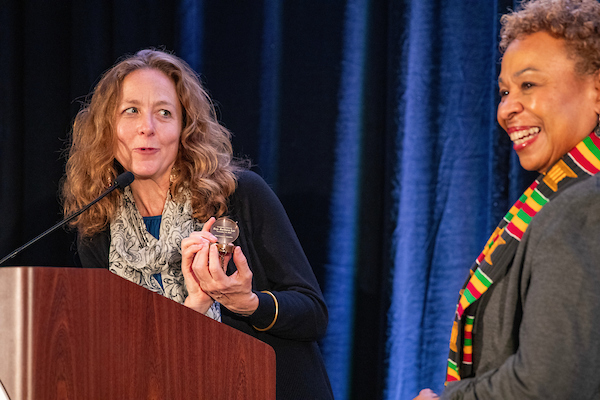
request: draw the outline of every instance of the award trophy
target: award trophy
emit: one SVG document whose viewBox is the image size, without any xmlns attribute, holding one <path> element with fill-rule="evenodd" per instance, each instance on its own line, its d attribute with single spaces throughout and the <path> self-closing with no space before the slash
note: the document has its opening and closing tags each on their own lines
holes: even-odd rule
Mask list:
<svg viewBox="0 0 600 400">
<path fill-rule="evenodd" d="M 226 255 L 232 253 L 235 247 L 232 243 L 234 241 L 239 237 L 239 228 L 236 222 L 226 217 L 220 217 L 212 226 L 210 231 L 217 239 L 216 245 L 218 249 L 222 268 L 225 269 L 224 260 Z"/>
</svg>

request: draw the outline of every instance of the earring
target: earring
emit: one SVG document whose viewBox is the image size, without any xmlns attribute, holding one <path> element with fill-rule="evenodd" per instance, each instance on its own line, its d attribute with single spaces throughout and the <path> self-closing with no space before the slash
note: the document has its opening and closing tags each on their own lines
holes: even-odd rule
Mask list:
<svg viewBox="0 0 600 400">
<path fill-rule="evenodd" d="M 110 169 L 109 169 L 106 175 L 107 177 L 107 182 L 108 186 L 109 186 L 113 185 L 116 178 Z"/>
<path fill-rule="evenodd" d="M 173 165 L 170 175 L 170 183 L 173 183 L 174 181 L 177 177 L 178 173 L 178 169 L 174 166 Z"/>
</svg>

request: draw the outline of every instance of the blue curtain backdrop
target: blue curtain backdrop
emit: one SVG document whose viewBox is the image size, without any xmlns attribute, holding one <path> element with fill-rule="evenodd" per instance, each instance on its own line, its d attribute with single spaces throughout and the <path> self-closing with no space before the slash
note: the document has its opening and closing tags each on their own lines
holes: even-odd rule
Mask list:
<svg viewBox="0 0 600 400">
<path fill-rule="evenodd" d="M 170 2 L 122 0 L 59 1 L 3 0 L 0 12 L 0 208 L 4 214 L 0 228 L 0 258 L 60 219 L 57 193 L 64 166 L 61 150 L 80 101 L 93 87 L 100 75 L 124 54 L 152 46 L 175 51 L 199 73 L 215 101 L 220 119 L 233 133 L 235 154 L 253 159 L 255 169 L 273 187 L 286 208 L 321 285 L 329 307 L 330 325 L 321 345 L 336 399 L 411 399 L 425 386 L 442 391 L 452 316 L 460 287 L 490 233 L 535 174 L 522 172 L 507 137 L 496 124 L 499 16 L 513 6 L 512 0 L 381 0 L 225 1 L 181 0 Z M 10 261 L 9 265 L 74 266 L 71 232 L 57 232 Z"/>
</svg>

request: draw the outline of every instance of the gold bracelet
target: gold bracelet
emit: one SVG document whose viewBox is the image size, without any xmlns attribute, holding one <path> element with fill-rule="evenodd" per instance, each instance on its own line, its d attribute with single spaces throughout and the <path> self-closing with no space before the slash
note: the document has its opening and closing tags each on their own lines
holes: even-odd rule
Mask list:
<svg viewBox="0 0 600 400">
<path fill-rule="evenodd" d="M 275 304 L 275 315 L 273 320 L 270 324 L 270 325 L 265 328 L 257 328 L 256 326 L 252 325 L 255 330 L 262 332 L 266 331 L 272 328 L 274 325 L 278 317 L 279 309 L 279 305 L 277 300 L 274 294 L 269 291 L 261 291 L 262 293 L 266 293 L 270 295 L 273 299 Z"/>
</svg>

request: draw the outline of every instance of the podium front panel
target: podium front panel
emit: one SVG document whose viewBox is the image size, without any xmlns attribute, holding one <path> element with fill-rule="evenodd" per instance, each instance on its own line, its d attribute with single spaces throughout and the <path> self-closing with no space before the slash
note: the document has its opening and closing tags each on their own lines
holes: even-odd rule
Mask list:
<svg viewBox="0 0 600 400">
<path fill-rule="evenodd" d="M 275 399 L 275 354 L 270 346 L 252 337 L 202 315 L 186 307 L 125 280 L 103 269 L 28 267 L 0 267 L 0 378 L 12 399 L 166 399 L 170 398 L 225 399 Z"/>
</svg>

